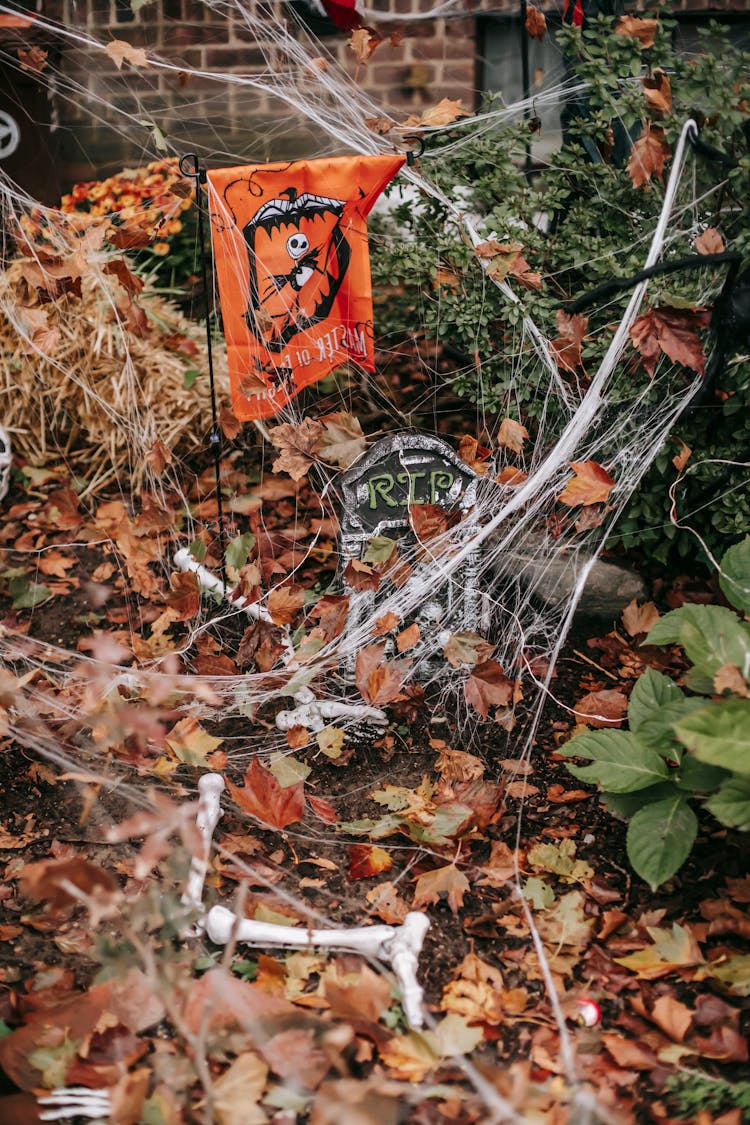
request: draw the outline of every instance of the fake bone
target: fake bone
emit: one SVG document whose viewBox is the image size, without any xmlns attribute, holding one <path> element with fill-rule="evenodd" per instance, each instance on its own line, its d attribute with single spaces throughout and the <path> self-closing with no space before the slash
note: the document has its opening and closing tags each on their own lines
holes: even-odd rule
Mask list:
<svg viewBox="0 0 750 1125">
<path fill-rule="evenodd" d="M 402 1006 L 410 1028 L 419 1029 L 424 1025 L 423 991 L 417 980 L 418 959 L 430 921 L 424 913 L 417 911 L 409 912 L 401 926 L 376 925 L 356 928 L 335 928 L 323 930 L 305 929 L 296 930 L 291 927 L 241 918 L 225 907 L 215 906 L 208 912 L 205 928 L 208 936 L 215 944 L 225 944 L 232 940 L 256 946 L 302 948 L 317 947 L 355 953 L 390 964 L 401 990 Z"/>
<path fill-rule="evenodd" d="M 379 726 L 387 726 L 388 720 L 384 712 L 380 709 L 365 705 L 349 704 L 332 700 L 318 700 L 309 688 L 303 687 L 293 697 L 297 705 L 294 709 L 279 712 L 276 717 L 276 726 L 282 731 L 289 731 L 295 724 L 316 732 L 323 730 L 332 720 L 345 719 L 355 721 L 366 721 Z"/>
<path fill-rule="evenodd" d="M 45 1111 L 38 1113 L 39 1121 L 59 1121 L 76 1118 L 95 1119 L 105 1125 L 109 1118 L 111 1106 L 109 1089 L 92 1089 L 85 1087 L 61 1087 L 46 1095 L 38 1098 L 38 1106 Z"/>
<path fill-rule="evenodd" d="M 384 712 L 376 708 L 333 701 L 318 701 L 310 689 L 304 686 L 292 696 L 297 705 L 295 709 L 280 712 L 276 719 L 277 728 L 285 732 L 295 725 L 302 726 L 315 732 L 322 731 L 331 720 L 342 719 L 368 721 L 380 726 L 386 726 L 388 721 Z M 202 588 L 210 592 L 219 594 L 250 617 L 274 624 L 271 616 L 265 607 L 258 603 L 250 603 L 242 596 L 235 596 L 233 588 L 227 588 L 219 578 L 197 562 L 185 547 L 175 552 L 174 563 L 182 571 L 195 573 Z M 284 649 L 284 662 L 289 669 L 297 667 L 296 655 L 289 635 L 286 631 L 283 641 Z"/>
<path fill-rule="evenodd" d="M 225 786 L 222 776 L 215 773 L 208 773 L 201 776 L 198 782 L 198 787 L 200 796 L 196 816 L 196 825 L 201 836 L 202 849 L 200 856 L 194 856 L 192 860 L 185 891 L 182 897 L 183 904 L 202 910 L 203 891 L 209 862 L 213 835 L 217 824 L 222 815 L 220 798 Z M 193 932 L 197 932 L 202 926 L 196 925 Z"/>
<path fill-rule="evenodd" d="M 183 572 L 192 572 L 196 574 L 200 586 L 209 592 L 218 594 L 235 608 L 240 609 L 252 618 L 275 624 L 268 610 L 261 603 L 251 602 L 242 595 L 237 595 L 234 588 L 226 586 L 219 578 L 197 562 L 186 548 L 182 548 L 173 555 L 174 564 Z M 296 655 L 288 631 L 281 629 L 284 634 L 282 642 L 284 649 L 284 662 L 290 669 L 297 666 Z"/>
</svg>

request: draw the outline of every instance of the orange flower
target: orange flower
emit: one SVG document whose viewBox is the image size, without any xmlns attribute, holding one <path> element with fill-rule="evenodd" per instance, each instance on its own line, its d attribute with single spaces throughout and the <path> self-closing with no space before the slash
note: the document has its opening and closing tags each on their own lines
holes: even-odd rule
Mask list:
<svg viewBox="0 0 750 1125">
<path fill-rule="evenodd" d="M 170 245 L 166 242 L 157 242 L 151 248 L 154 254 L 164 257 L 170 252 Z"/>
<path fill-rule="evenodd" d="M 176 218 L 167 223 L 166 228 L 166 233 L 170 235 L 178 234 L 183 228 L 182 222 Z"/>
</svg>

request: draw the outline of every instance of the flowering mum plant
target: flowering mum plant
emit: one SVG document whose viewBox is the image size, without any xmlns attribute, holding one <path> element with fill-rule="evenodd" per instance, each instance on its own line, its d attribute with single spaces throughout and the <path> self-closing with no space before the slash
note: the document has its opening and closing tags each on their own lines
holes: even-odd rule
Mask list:
<svg viewBox="0 0 750 1125">
<path fill-rule="evenodd" d="M 134 251 L 136 269 L 153 277 L 156 287 L 173 289 L 182 285 L 194 271 L 197 251 L 194 193 L 180 173 L 176 158 L 167 158 L 133 169 L 125 169 L 103 180 L 76 183 L 68 194 L 62 197 L 61 208 L 64 213 L 111 220 L 107 233 L 107 240 L 119 249 Z"/>
</svg>

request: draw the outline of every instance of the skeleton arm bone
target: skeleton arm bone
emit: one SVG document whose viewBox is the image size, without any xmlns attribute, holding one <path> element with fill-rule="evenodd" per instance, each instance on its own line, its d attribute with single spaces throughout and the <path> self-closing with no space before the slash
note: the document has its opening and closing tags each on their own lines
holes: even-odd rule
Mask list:
<svg viewBox="0 0 750 1125">
<path fill-rule="evenodd" d="M 326 948 L 358 953 L 390 964 L 400 986 L 404 1011 L 411 1028 L 421 1028 L 424 1022 L 423 993 L 417 979 L 418 958 L 430 923 L 426 914 L 415 911 L 409 913 L 400 927 L 377 925 L 347 929 L 305 930 L 240 918 L 225 907 L 215 906 L 209 911 L 206 921 L 206 931 L 210 939 L 217 944 L 226 944 L 233 935 L 237 941 L 256 946 L 275 946 L 297 948 Z"/>
<path fill-rule="evenodd" d="M 348 704 L 331 700 L 321 701 L 314 699 L 302 699 L 299 694 L 294 697 L 298 704 L 295 709 L 282 711 L 276 716 L 276 726 L 283 731 L 287 731 L 297 724 L 315 732 L 323 730 L 330 720 L 347 719 L 354 721 L 368 721 L 379 726 L 386 726 L 388 721 L 384 711 L 365 705 Z"/>
<path fill-rule="evenodd" d="M 202 839 L 201 855 L 193 857 L 185 891 L 182 897 L 183 903 L 201 909 L 204 885 L 210 856 L 213 834 L 221 815 L 220 798 L 224 788 L 224 780 L 219 774 L 210 773 L 202 775 L 198 783 L 200 796 L 196 819 L 196 824 Z"/>
<path fill-rule="evenodd" d="M 241 610 L 252 618 L 274 624 L 272 617 L 264 606 L 256 602 L 249 602 L 243 595 L 235 595 L 234 587 L 227 587 L 219 578 L 197 562 L 186 548 L 180 548 L 173 557 L 174 564 L 184 572 L 192 572 L 196 574 L 200 586 L 209 592 L 218 594 L 236 608 Z M 284 648 L 284 663 L 289 667 L 297 667 L 296 655 L 287 630 L 281 630 L 285 634 L 282 640 Z"/>
</svg>

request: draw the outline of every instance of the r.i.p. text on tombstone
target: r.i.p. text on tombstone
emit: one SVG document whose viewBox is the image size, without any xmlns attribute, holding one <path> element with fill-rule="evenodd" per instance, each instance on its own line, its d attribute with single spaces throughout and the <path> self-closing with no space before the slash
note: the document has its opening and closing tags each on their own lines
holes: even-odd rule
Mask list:
<svg viewBox="0 0 750 1125">
<path fill-rule="evenodd" d="M 419 556 L 417 539 L 409 519 L 410 508 L 426 503 L 463 516 L 474 507 L 481 478 L 441 438 L 417 433 L 398 433 L 381 438 L 343 476 L 341 484 L 341 544 L 342 574 L 351 560 L 361 560 L 373 538 L 385 536 L 394 540 L 402 557 L 409 559 L 414 570 L 408 582 L 431 591 L 411 617 L 420 625 L 422 655 L 428 657 L 425 666 L 429 671 L 431 657 L 438 656 L 444 630 L 476 629 L 489 624 L 486 604 L 477 584 L 479 554 L 473 550 L 459 568 L 436 589 L 424 580 L 426 569 L 434 569 L 434 559 Z M 350 599 L 347 633 L 352 634 L 366 618 L 378 613 L 378 605 L 390 596 L 387 586 L 381 591 L 347 589 Z M 344 663 L 345 670 L 351 672 L 354 656 L 350 650 Z"/>
</svg>

